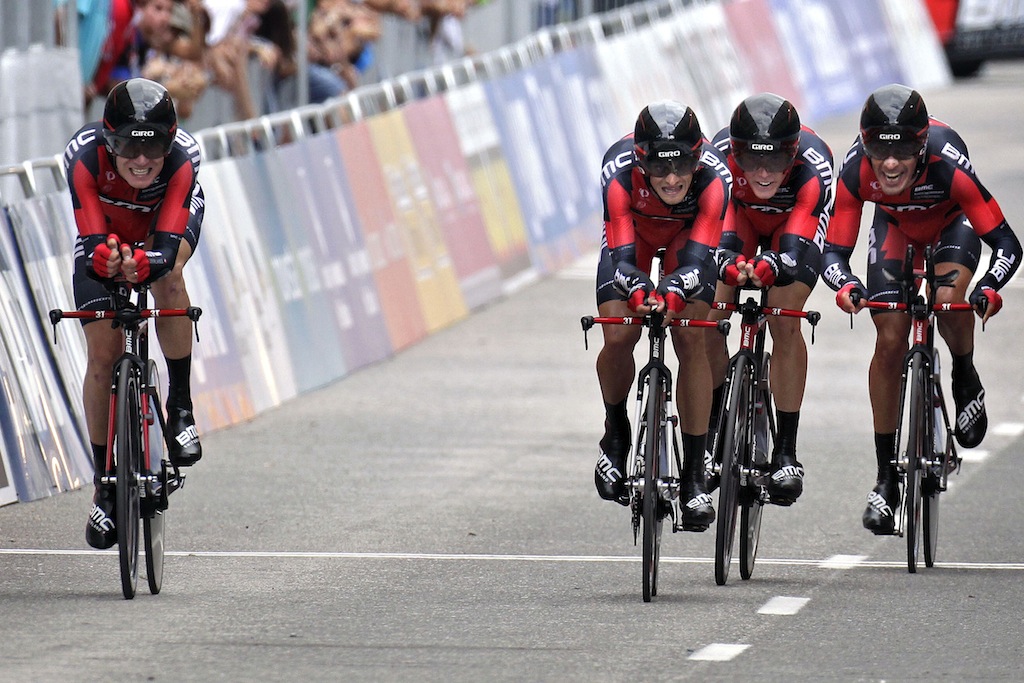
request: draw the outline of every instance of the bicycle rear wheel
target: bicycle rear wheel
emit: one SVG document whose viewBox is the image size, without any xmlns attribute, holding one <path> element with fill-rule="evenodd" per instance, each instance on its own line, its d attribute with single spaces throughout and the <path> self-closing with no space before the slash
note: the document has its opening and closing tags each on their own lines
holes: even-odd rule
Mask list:
<svg viewBox="0 0 1024 683">
<path fill-rule="evenodd" d="M 159 414 L 159 396 L 156 390 L 159 378 L 154 360 L 147 363 L 149 392 L 146 397 L 152 421 L 148 421 L 149 460 L 148 465 L 149 473 L 157 478 L 158 488 L 149 487 L 146 493 L 149 497 L 143 519 L 143 534 L 145 549 L 147 583 L 151 594 L 157 594 L 161 591 L 164 562 L 164 532 L 166 517 L 167 476 L 163 461 L 165 447 L 163 431 Z"/>
<path fill-rule="evenodd" d="M 115 435 L 114 452 L 116 464 L 116 520 L 122 593 L 127 600 L 135 597 L 138 575 L 140 500 L 140 473 L 142 469 L 142 422 L 140 377 L 137 368 L 128 360 L 122 360 L 117 369 Z"/>
<path fill-rule="evenodd" d="M 928 372 L 920 355 L 915 355 L 912 361 L 910 377 L 911 384 L 905 479 L 905 497 L 903 509 L 904 521 L 904 533 L 907 543 L 907 556 L 908 570 L 911 574 L 916 572 L 920 548 L 922 521 L 922 471 L 932 447 L 928 422 L 932 419 L 931 402 L 931 395 L 928 391 L 926 372 Z"/>
<path fill-rule="evenodd" d="M 769 470 L 768 455 L 771 451 L 774 440 L 769 419 L 774 410 L 769 384 L 770 362 L 770 354 L 766 353 L 761 367 L 760 382 L 761 386 L 757 389 L 757 404 L 755 414 L 753 441 L 758 445 L 747 454 L 752 456 L 749 469 L 751 474 L 746 493 L 741 496 L 739 563 L 741 579 L 747 580 L 751 577 L 756 559 L 764 501 L 762 494 L 762 487 L 755 481 L 761 472 Z"/>
<path fill-rule="evenodd" d="M 733 364 L 728 382 L 727 412 L 722 425 L 722 434 L 717 441 L 721 452 L 715 456 L 721 461 L 715 552 L 715 577 L 717 585 L 724 585 L 727 581 L 730 568 L 739 501 L 740 471 L 744 452 L 747 448 L 747 424 L 751 390 L 751 367 L 749 359 L 741 355 Z"/>
<path fill-rule="evenodd" d="M 643 548 L 643 600 L 648 603 L 657 592 L 658 565 L 660 557 L 660 545 L 662 526 L 662 517 L 659 513 L 659 487 L 661 451 L 668 445 L 664 443 L 664 433 L 661 427 L 664 410 L 665 394 L 663 390 L 661 374 L 656 367 L 648 373 L 648 396 L 645 419 L 646 427 L 646 437 L 644 453 L 644 479 L 642 504 Z"/>
</svg>

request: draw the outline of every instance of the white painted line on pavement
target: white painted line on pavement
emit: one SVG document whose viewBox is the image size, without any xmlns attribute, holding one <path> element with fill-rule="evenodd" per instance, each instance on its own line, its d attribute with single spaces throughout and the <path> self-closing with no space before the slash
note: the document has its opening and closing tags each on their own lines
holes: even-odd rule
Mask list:
<svg viewBox="0 0 1024 683">
<path fill-rule="evenodd" d="M 1000 423 L 994 426 L 992 432 L 993 435 L 1003 436 L 1016 437 L 1024 433 L 1024 423 L 1012 422 L 1005 423 Z"/>
<path fill-rule="evenodd" d="M 688 657 L 689 660 L 708 661 L 728 661 L 733 659 L 751 646 L 747 644 L 712 643 L 696 651 Z"/>
<path fill-rule="evenodd" d="M 866 560 L 866 556 L 860 555 L 843 555 L 834 555 L 820 563 L 820 568 L 835 569 L 848 569 L 856 567 L 863 564 Z"/>
<path fill-rule="evenodd" d="M 253 559 L 342 559 L 365 560 L 426 560 L 579 563 L 640 563 L 640 556 L 594 556 L 479 554 L 354 552 L 260 551 L 166 551 L 165 556 L 172 557 Z M 907 563 L 896 561 L 860 561 L 865 556 L 837 555 L 824 560 L 768 558 L 757 558 L 758 565 L 807 566 L 828 569 L 859 568 L 905 568 Z M 117 550 L 0 548 L 0 555 L 59 556 L 117 555 Z M 1024 571 L 1024 563 L 1014 562 L 1001 563 L 981 562 L 936 562 L 935 567 L 981 570 L 1005 570 Z M 713 558 L 683 557 L 662 557 L 659 562 L 670 564 L 713 564 Z"/>
<path fill-rule="evenodd" d="M 758 614 L 777 615 L 794 615 L 805 605 L 809 602 L 809 598 L 797 597 L 777 596 L 772 598 L 758 610 Z"/>
<path fill-rule="evenodd" d="M 980 462 L 986 459 L 990 454 L 989 450 L 981 449 L 965 449 L 957 451 L 964 462 Z M 950 483 L 952 483 L 952 479 L 950 479 Z"/>
</svg>

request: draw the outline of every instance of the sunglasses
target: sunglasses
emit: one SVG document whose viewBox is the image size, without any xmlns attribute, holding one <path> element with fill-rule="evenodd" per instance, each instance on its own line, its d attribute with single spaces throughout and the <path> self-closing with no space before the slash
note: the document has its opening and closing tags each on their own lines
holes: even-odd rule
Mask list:
<svg viewBox="0 0 1024 683">
<path fill-rule="evenodd" d="M 671 174 L 680 175 L 688 175 L 695 172 L 698 161 L 697 157 L 692 155 L 684 155 L 686 156 L 650 158 L 642 161 L 640 165 L 649 176 L 656 177 L 666 177 Z"/>
<path fill-rule="evenodd" d="M 162 159 L 169 154 L 173 140 L 168 142 L 161 139 L 133 139 L 107 133 L 106 140 L 113 154 L 117 156 L 132 159 L 142 156 L 152 160 Z"/>
<path fill-rule="evenodd" d="M 763 154 L 745 151 L 734 154 L 737 165 L 744 171 L 750 173 L 762 168 L 771 173 L 779 173 L 787 170 L 792 166 L 795 157 L 790 153 L 782 151 Z"/>
<path fill-rule="evenodd" d="M 916 158 L 925 147 L 925 143 L 919 140 L 882 141 L 877 139 L 864 140 L 863 144 L 867 156 L 874 160 L 884 160 L 890 157 L 903 161 Z"/>
</svg>

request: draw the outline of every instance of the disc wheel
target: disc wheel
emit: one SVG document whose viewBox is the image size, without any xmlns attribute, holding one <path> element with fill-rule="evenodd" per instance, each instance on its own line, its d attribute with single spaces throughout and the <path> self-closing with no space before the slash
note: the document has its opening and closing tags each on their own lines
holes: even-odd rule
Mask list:
<svg viewBox="0 0 1024 683">
<path fill-rule="evenodd" d="M 659 514 L 659 496 L 658 483 L 660 475 L 660 456 L 663 445 L 663 431 L 660 427 L 664 410 L 664 393 L 662 389 L 660 372 L 653 368 L 649 374 L 648 386 L 649 398 L 647 402 L 645 419 L 646 427 L 646 437 L 644 455 L 644 478 L 642 504 L 642 528 L 643 600 L 648 603 L 657 593 L 657 584 L 662 524 L 662 518 Z"/>
<path fill-rule="evenodd" d="M 142 464 L 142 413 L 139 375 L 130 361 L 124 359 L 118 367 L 114 452 L 116 463 L 116 521 L 122 591 L 126 600 L 135 597 L 138 575 L 140 503 L 140 487 L 139 476 Z"/>
<path fill-rule="evenodd" d="M 722 434 L 718 441 L 721 452 L 717 455 L 721 462 L 715 553 L 715 578 L 717 585 L 723 585 L 727 582 L 732 556 L 739 502 L 740 470 L 743 451 L 747 448 L 746 429 L 750 399 L 750 366 L 748 358 L 740 357 L 733 366 L 729 380 L 728 411 L 723 421 Z"/>
<path fill-rule="evenodd" d="M 770 417 L 774 410 L 768 379 L 770 375 L 770 354 L 765 354 L 760 375 L 762 386 L 757 389 L 758 399 L 760 406 L 759 411 L 755 411 L 754 433 L 754 442 L 760 445 L 753 450 L 751 468 L 752 475 L 746 494 L 741 496 L 739 554 L 740 579 L 749 580 L 753 572 L 759 543 L 759 536 L 764 503 L 761 486 L 754 481 L 756 472 L 769 469 L 768 455 L 771 451 L 774 439 Z"/>
<path fill-rule="evenodd" d="M 922 468 L 932 447 L 928 422 L 931 418 L 932 411 L 928 410 L 931 404 L 925 374 L 927 370 L 920 356 L 915 356 L 912 362 L 911 379 L 912 383 L 910 401 L 905 480 L 905 499 L 903 508 L 904 522 L 904 533 L 907 544 L 907 564 L 909 573 L 916 573 L 917 569 L 922 531 Z"/>
</svg>

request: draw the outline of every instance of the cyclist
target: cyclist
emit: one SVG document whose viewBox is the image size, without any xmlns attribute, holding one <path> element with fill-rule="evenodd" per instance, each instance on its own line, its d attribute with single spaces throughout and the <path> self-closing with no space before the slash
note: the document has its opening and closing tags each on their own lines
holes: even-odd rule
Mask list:
<svg viewBox="0 0 1024 683">
<path fill-rule="evenodd" d="M 196 178 L 200 160 L 199 146 L 189 134 L 178 128 L 174 106 L 164 86 L 137 77 L 117 84 L 107 97 L 102 121 L 88 124 L 75 133 L 65 149 L 64 160 L 78 234 L 74 254 L 73 289 L 78 310 L 103 310 L 112 304 L 104 283 L 120 277 L 131 283 L 149 284 L 158 307 L 184 308 L 190 305 L 182 270 L 198 244 L 205 200 Z M 99 475 L 105 468 L 111 368 L 123 350 L 119 329 L 85 320 L 83 326 L 87 347 L 87 365 L 83 388 L 83 403 L 96 472 L 96 489 L 86 531 L 87 543 L 96 548 L 109 548 L 116 542 L 113 487 L 99 485 Z M 169 458 L 174 465 L 187 466 L 201 459 L 202 452 L 193 416 L 190 392 L 191 326 L 187 318 L 161 318 L 155 322 L 169 377 L 167 400 Z"/>
<path fill-rule="evenodd" d="M 634 131 L 611 146 L 605 154 L 602 169 L 604 213 L 604 234 L 597 274 L 597 302 L 600 316 L 643 315 L 655 310 L 672 317 L 705 319 L 714 295 L 714 258 L 729 197 L 729 173 L 718 151 L 704 138 L 696 116 L 690 108 L 672 100 L 651 103 L 639 113 Z M 703 532 L 714 519 L 714 509 L 704 481 L 703 460 L 711 397 L 711 374 L 702 333 L 699 329 L 671 328 L 673 346 L 680 363 L 676 391 L 683 436 L 682 527 Z M 602 498 L 629 504 L 625 488 L 625 462 L 632 442 L 626 404 L 635 372 L 633 350 L 641 335 L 641 327 L 603 326 L 604 344 L 596 364 L 606 415 L 604 435 L 600 442 L 600 457 L 595 470 L 595 483 Z M 652 258 L 663 247 L 665 275 L 656 287 L 651 278 Z"/>
<path fill-rule="evenodd" d="M 733 181 L 732 197 L 726 216 L 718 255 L 719 279 L 716 299 L 731 302 L 737 286 L 771 287 L 766 303 L 772 307 L 802 309 L 820 275 L 822 245 L 832 195 L 833 157 L 829 146 L 809 128 L 801 125 L 797 110 L 790 102 L 773 93 L 760 93 L 743 100 L 734 111 L 729 125 L 716 135 L 713 143 L 726 155 Z M 804 470 L 796 455 L 797 431 L 807 372 L 807 350 L 798 318 L 771 317 L 767 320 L 773 343 L 770 381 L 777 412 L 778 436 L 772 454 L 772 475 L 767 486 L 772 504 L 790 505 L 802 494 Z M 711 427 L 716 426 L 729 359 L 725 338 L 717 334 L 708 336 L 710 361 L 715 385 Z M 712 311 L 712 319 L 726 318 L 727 312 Z"/>
<path fill-rule="evenodd" d="M 939 288 L 938 303 L 969 301 L 985 322 L 1003 305 L 999 289 L 1009 280 L 1021 261 L 1021 245 L 996 202 L 977 177 L 963 140 L 951 127 L 929 116 L 921 94 L 905 86 L 894 83 L 875 90 L 866 100 L 860 116 L 860 136 L 849 151 L 836 186 L 836 197 L 825 245 L 823 278 L 837 293 L 837 306 L 851 314 L 863 308 L 863 301 L 855 303 L 850 294 L 890 303 L 899 299 L 898 286 L 888 281 L 883 270 L 901 271 L 907 245 L 913 245 L 920 260 L 924 245 L 933 245 L 937 274 L 958 273 L 952 287 Z M 863 526 L 877 534 L 892 534 L 899 497 L 894 459 L 901 373 L 911 322 L 908 313 L 871 311 L 877 339 L 869 371 L 869 385 L 878 473 L 863 516 Z M 970 313 L 948 313 L 939 317 L 937 327 L 952 356 L 952 383 L 956 414 L 955 437 L 967 449 L 980 444 L 988 427 L 983 388 L 973 362 L 974 320 Z M 849 261 L 857 239 L 863 205 L 867 200 L 877 205 L 870 230 L 866 285 L 852 273 Z M 992 249 L 988 270 L 968 294 L 968 287 L 980 261 L 982 240 Z"/>
</svg>

